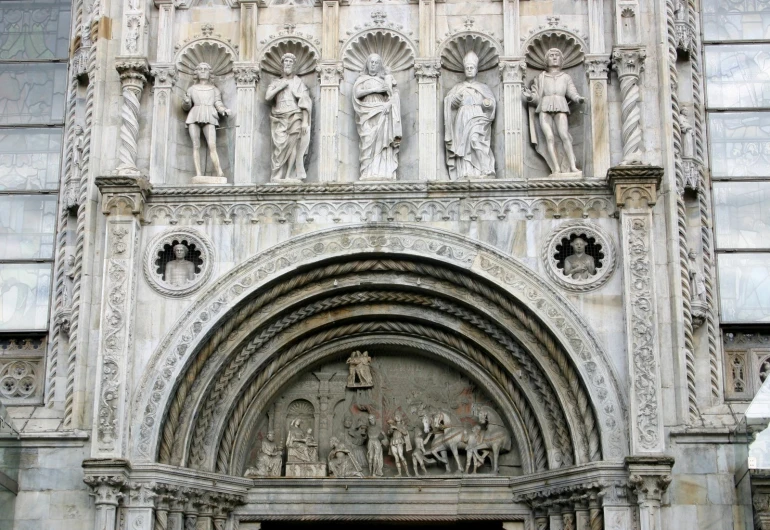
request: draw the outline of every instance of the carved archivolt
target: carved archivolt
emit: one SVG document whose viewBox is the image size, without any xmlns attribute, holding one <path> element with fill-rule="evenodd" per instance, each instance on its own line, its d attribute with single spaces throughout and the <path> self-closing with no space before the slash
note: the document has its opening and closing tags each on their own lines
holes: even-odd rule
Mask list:
<svg viewBox="0 0 770 530">
<path fill-rule="evenodd" d="M 193 229 L 180 227 L 180 228 L 165 232 L 155 237 L 147 246 L 144 256 L 144 275 L 149 285 L 156 291 L 166 296 L 173 297 L 180 297 L 188 295 L 200 289 L 209 279 L 213 270 L 214 251 L 213 246 L 209 239 L 201 233 Z M 180 284 L 171 283 L 168 278 L 164 279 L 164 272 L 165 263 L 161 263 L 163 254 L 169 254 L 173 247 L 180 244 L 187 248 L 188 254 L 186 259 L 191 261 L 195 267 L 193 279 Z"/>
<path fill-rule="evenodd" d="M 558 227 L 546 241 L 542 248 L 541 255 L 546 272 L 558 285 L 567 290 L 581 292 L 589 291 L 598 288 L 606 283 L 614 271 L 616 264 L 616 254 L 615 246 L 608 234 L 595 224 L 589 224 L 582 221 L 575 221 L 566 223 Z M 565 274 L 565 260 L 574 255 L 572 249 L 568 247 L 575 238 L 581 238 L 586 242 L 587 246 L 585 253 L 593 259 L 595 264 L 595 272 L 583 274 Z"/>
<path fill-rule="evenodd" d="M 523 46 L 523 52 L 529 65 L 540 70 L 547 70 L 546 55 L 549 49 L 556 48 L 562 51 L 564 57 L 563 68 L 566 69 L 577 65 L 583 62 L 587 47 L 585 40 L 575 31 L 561 28 L 556 25 L 550 25 L 535 32 L 527 38 Z"/>
<path fill-rule="evenodd" d="M 261 70 L 277 76 L 282 75 L 282 67 L 281 58 L 286 53 L 291 53 L 296 56 L 295 69 L 295 73 L 300 76 L 314 72 L 320 56 L 318 49 L 310 39 L 298 34 L 290 35 L 280 36 L 266 43 L 260 55 L 260 64 Z"/>
<path fill-rule="evenodd" d="M 462 31 L 446 38 L 439 46 L 439 54 L 442 66 L 452 71 L 459 72 L 464 72 L 464 56 L 472 50 L 479 58 L 478 70 L 483 71 L 495 67 L 498 63 L 501 47 L 495 39 L 488 35 L 474 31 Z"/>
<path fill-rule="evenodd" d="M 399 31 L 387 28 L 376 28 L 355 34 L 345 43 L 342 49 L 342 59 L 343 65 L 346 69 L 358 72 L 363 70 L 367 57 L 371 54 L 375 53 L 381 56 L 383 63 L 389 71 L 394 72 L 405 70 L 413 66 L 415 55 L 415 48 L 408 38 Z"/>
<path fill-rule="evenodd" d="M 211 66 L 211 74 L 215 76 L 222 76 L 232 71 L 233 64 L 237 59 L 237 48 L 220 34 L 214 32 L 214 26 L 207 23 L 202 26 L 202 32 L 195 35 L 177 46 L 176 62 L 179 71 L 191 75 L 199 63 L 206 62 Z"/>
</svg>

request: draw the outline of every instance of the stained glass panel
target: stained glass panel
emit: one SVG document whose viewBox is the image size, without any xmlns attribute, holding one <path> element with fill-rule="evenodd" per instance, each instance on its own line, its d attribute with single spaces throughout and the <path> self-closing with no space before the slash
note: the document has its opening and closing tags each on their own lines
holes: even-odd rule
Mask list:
<svg viewBox="0 0 770 530">
<path fill-rule="evenodd" d="M 715 177 L 770 176 L 770 112 L 744 112 L 740 113 L 709 113 L 709 128 L 711 145 L 712 173 Z"/>
<path fill-rule="evenodd" d="M 751 253 L 719 254 L 718 263 L 722 321 L 727 323 L 734 322 L 770 322 L 770 254 Z"/>
<path fill-rule="evenodd" d="M 67 59 L 68 53 L 71 3 L 63 1 L 56 3 L 32 1 L 27 0 L 23 2 L 11 1 L 0 2 L 0 60 L 36 60 Z"/>
<path fill-rule="evenodd" d="M 56 209 L 57 197 L 53 195 L 0 195 L 0 259 L 47 259 L 52 257 L 53 253 L 54 234 L 56 225 Z"/>
<path fill-rule="evenodd" d="M 57 189 L 59 184 L 60 161 L 63 129 L 46 128 L 44 129 L 0 129 L 0 191 L 9 190 L 26 190 Z"/>
<path fill-rule="evenodd" d="M 740 107 L 754 108 L 770 106 L 770 45 L 727 45 L 723 46 L 710 46 L 706 48 L 707 103 L 711 107 L 735 108 Z"/>
<path fill-rule="evenodd" d="M 749 249 L 770 248 L 770 182 L 716 182 L 713 186 L 716 220 L 716 239 L 718 248 L 744 248 Z"/>
<path fill-rule="evenodd" d="M 24 264 L 0 264 L 0 331 L 27 330 L 47 330 L 48 307 L 50 291 L 51 275 L 51 263 L 26 263 Z"/>
<path fill-rule="evenodd" d="M 707 40 L 757 40 L 770 38 L 770 0 L 703 0 L 703 9 L 704 37 Z"/>
<path fill-rule="evenodd" d="M 6 125 L 13 124 L 45 124 L 62 123 L 64 115 L 67 65 L 63 64 L 45 63 L 41 64 L 0 64 L 0 124 Z"/>
</svg>

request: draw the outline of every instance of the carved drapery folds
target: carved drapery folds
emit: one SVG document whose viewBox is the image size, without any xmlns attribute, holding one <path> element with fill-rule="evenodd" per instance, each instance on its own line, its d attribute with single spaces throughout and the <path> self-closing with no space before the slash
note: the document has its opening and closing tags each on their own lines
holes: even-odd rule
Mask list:
<svg viewBox="0 0 770 530">
<path fill-rule="evenodd" d="M 621 94 L 621 114 L 623 155 L 621 165 L 642 164 L 643 142 L 641 120 L 641 109 L 639 84 L 646 57 L 646 49 L 639 47 L 616 47 L 613 51 L 613 67 L 616 71 L 620 82 Z"/>
<path fill-rule="evenodd" d="M 141 94 L 146 83 L 149 66 L 145 59 L 126 57 L 119 57 L 116 63 L 116 68 L 119 72 L 123 98 L 121 110 L 121 117 L 119 163 L 117 170 L 120 174 L 133 175 L 138 175 L 139 171 L 137 167 L 137 146 L 139 130 L 139 115 Z"/>
</svg>

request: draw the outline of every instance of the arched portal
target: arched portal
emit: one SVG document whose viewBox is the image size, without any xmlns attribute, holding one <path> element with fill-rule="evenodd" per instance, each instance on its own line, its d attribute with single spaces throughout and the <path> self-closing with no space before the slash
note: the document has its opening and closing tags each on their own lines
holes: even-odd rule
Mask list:
<svg viewBox="0 0 770 530">
<path fill-rule="evenodd" d="M 296 238 L 252 258 L 225 275 L 201 295 L 157 349 L 140 388 L 134 410 L 144 412 L 133 420 L 132 461 L 157 462 L 233 475 L 242 474 L 255 439 L 255 429 L 275 400 L 303 374 L 342 362 L 351 351 L 370 348 L 386 358 L 390 355 L 412 356 L 447 368 L 450 374 L 467 380 L 498 413 L 510 432 L 520 472 L 526 474 L 623 457 L 627 452 L 623 404 L 616 379 L 600 345 L 574 309 L 549 285 L 517 261 L 483 244 L 443 231 L 406 226 L 369 224 L 327 230 Z M 319 407 L 336 406 L 319 400 Z"/>
</svg>

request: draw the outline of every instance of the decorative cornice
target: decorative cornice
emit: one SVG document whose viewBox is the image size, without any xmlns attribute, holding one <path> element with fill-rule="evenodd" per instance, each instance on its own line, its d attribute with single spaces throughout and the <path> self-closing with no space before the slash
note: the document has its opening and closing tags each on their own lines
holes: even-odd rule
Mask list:
<svg viewBox="0 0 770 530">
<path fill-rule="evenodd" d="M 608 171 L 609 183 L 614 192 L 617 206 L 629 208 L 641 208 L 654 205 L 657 200 L 657 193 L 663 174 L 663 168 L 658 166 L 632 165 L 625 166 L 615 166 Z"/>
</svg>

